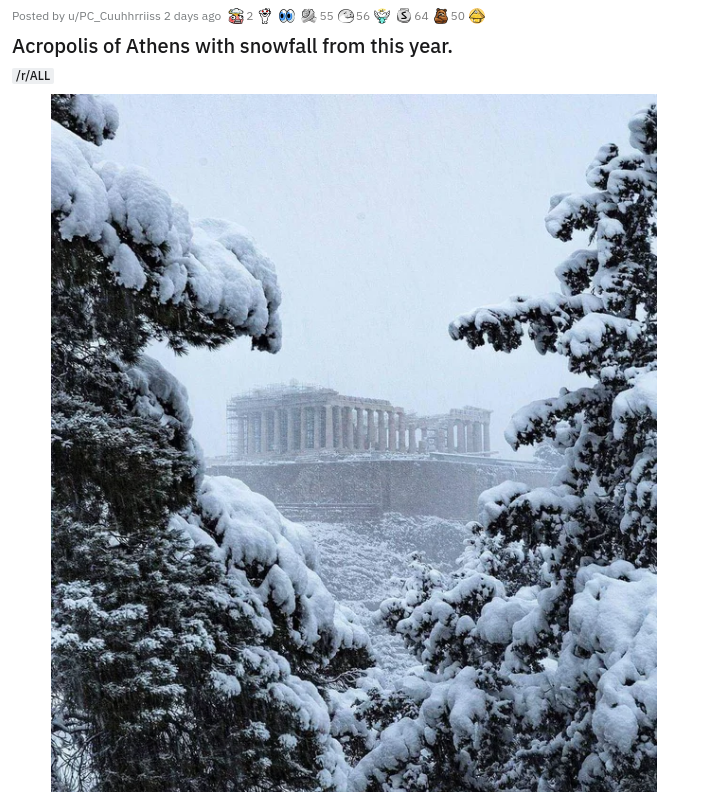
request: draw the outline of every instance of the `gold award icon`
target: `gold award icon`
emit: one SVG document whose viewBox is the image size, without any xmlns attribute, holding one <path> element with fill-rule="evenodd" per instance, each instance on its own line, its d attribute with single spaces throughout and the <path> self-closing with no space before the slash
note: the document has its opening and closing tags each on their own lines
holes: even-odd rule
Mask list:
<svg viewBox="0 0 702 792">
<path fill-rule="evenodd" d="M 484 12 L 479 8 L 475 8 L 470 12 L 469 17 L 473 23 L 478 24 L 482 22 L 485 17 Z"/>
</svg>

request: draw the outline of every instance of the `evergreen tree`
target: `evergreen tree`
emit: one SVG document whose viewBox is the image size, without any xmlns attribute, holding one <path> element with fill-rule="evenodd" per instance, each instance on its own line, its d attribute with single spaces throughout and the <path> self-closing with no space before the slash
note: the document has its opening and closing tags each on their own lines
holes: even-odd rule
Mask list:
<svg viewBox="0 0 702 792">
<path fill-rule="evenodd" d="M 330 678 L 369 663 L 366 634 L 342 615 L 314 571 L 314 549 L 303 528 L 286 521 L 271 504 L 238 482 L 203 476 L 203 462 L 190 433 L 191 420 L 183 387 L 143 350 L 150 341 L 161 338 L 179 353 L 191 346 L 217 347 L 243 334 L 251 337 L 254 348 L 275 352 L 280 347 L 279 292 L 272 265 L 239 229 L 223 221 L 194 222 L 142 171 L 101 161 L 96 146 L 115 135 L 118 115 L 111 105 L 96 97 L 55 95 L 52 102 L 52 216 L 52 447 L 53 789 L 116 792 L 342 789 L 347 769 L 341 748 L 331 735 L 325 688 Z"/>
<path fill-rule="evenodd" d="M 636 114 L 630 124 L 633 153 L 621 154 L 615 145 L 603 146 L 586 172 L 592 193 L 556 195 L 545 222 L 548 232 L 566 242 L 578 231 L 588 232 L 591 247 L 573 252 L 556 271 L 562 291 L 537 298 L 519 297 L 460 316 L 450 327 L 452 338 L 465 340 L 472 349 L 489 342 L 495 350 L 511 352 L 528 336 L 540 352 L 564 354 L 570 371 L 590 376 L 589 385 L 530 405 L 516 413 L 505 436 L 513 447 L 553 440 L 565 451 L 564 462 L 551 487 L 533 490 L 514 482 L 503 483 L 480 496 L 480 529 L 492 544 L 487 555 L 475 552 L 445 586 L 418 596 L 413 585 L 404 602 L 390 601 L 384 609 L 423 662 L 426 687 L 417 715 L 392 722 L 356 769 L 352 781 L 353 790 L 503 790 L 541 792 L 652 790 L 655 786 L 656 672 L 655 613 L 656 579 L 656 106 Z"/>
</svg>

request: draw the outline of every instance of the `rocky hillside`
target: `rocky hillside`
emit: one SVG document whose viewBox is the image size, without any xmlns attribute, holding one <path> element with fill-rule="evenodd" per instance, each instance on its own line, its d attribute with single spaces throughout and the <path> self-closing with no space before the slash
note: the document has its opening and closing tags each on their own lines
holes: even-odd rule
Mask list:
<svg viewBox="0 0 702 792">
<path fill-rule="evenodd" d="M 319 572 L 326 585 L 340 602 L 354 612 L 359 620 L 371 634 L 380 666 L 390 671 L 411 667 L 416 662 L 406 652 L 400 639 L 387 633 L 383 626 L 377 623 L 374 614 L 379 604 L 393 589 L 393 578 L 400 578 L 405 574 L 410 554 L 419 550 L 427 560 L 448 571 L 452 568 L 470 536 L 468 523 L 443 520 L 435 517 L 407 517 L 397 514 L 388 514 L 378 521 L 339 524 L 317 522 L 305 523 L 316 541 L 320 555 Z"/>
</svg>

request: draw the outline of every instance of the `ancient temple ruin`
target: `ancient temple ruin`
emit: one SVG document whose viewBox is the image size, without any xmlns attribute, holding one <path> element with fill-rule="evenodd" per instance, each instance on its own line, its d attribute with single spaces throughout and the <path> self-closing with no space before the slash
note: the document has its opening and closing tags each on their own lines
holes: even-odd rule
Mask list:
<svg viewBox="0 0 702 792">
<path fill-rule="evenodd" d="M 468 406 L 451 410 L 446 414 L 422 416 L 393 405 L 387 400 L 347 396 L 331 389 L 293 382 L 288 385 L 273 385 L 253 390 L 230 399 L 227 406 L 228 454 L 230 458 L 253 461 L 310 455 L 366 454 L 376 452 L 387 454 L 420 454 L 434 452 L 469 455 L 488 455 L 490 451 L 490 410 Z"/>
</svg>

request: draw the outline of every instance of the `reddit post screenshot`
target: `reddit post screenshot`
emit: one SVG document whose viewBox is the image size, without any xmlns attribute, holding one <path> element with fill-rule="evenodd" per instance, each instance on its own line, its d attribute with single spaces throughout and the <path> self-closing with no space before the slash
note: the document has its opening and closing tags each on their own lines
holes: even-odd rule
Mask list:
<svg viewBox="0 0 702 792">
<path fill-rule="evenodd" d="M 678 559 L 697 559 L 695 385 L 672 384 L 675 376 L 696 380 L 696 298 L 699 293 L 695 183 L 694 67 L 698 16 L 643 0 L 376 6 L 364 2 L 280 7 L 193 2 L 96 4 L 13 2 L 3 11 L 6 282 L 3 313 L 5 449 L 11 465 L 3 575 L 5 746 L 14 766 L 7 789 L 61 792 L 655 792 L 658 783 L 657 652 L 657 105 L 662 92 L 669 137 L 678 129 L 681 144 L 665 147 L 671 207 L 663 254 L 681 267 L 674 316 L 664 310 L 665 388 L 677 427 L 668 431 L 664 542 L 663 699 L 668 724 L 660 763 L 662 792 L 695 789 L 693 721 L 698 690 L 693 628 L 696 574 Z M 41 734 L 50 712 L 50 752 Z"/>
</svg>

